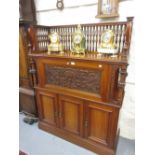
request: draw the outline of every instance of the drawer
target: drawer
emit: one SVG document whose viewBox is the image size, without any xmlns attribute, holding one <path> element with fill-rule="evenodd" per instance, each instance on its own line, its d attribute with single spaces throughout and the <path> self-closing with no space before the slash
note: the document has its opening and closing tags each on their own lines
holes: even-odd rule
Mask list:
<svg viewBox="0 0 155 155">
<path fill-rule="evenodd" d="M 38 70 L 41 66 L 41 68 L 45 66 L 42 65 L 49 64 L 47 65 L 60 66 L 68 66 L 70 63 L 69 64 L 70 60 L 70 59 L 65 58 L 67 59 L 57 58 L 53 58 L 49 59 L 39 59 L 37 60 Z"/>
<path fill-rule="evenodd" d="M 103 63 L 101 62 L 93 62 L 95 61 L 91 62 L 93 61 L 83 60 L 85 61 L 79 60 L 75 60 L 73 59 L 68 62 L 68 66 L 75 68 L 85 68 L 89 69 L 102 70 L 103 68 Z"/>
<path fill-rule="evenodd" d="M 55 66 L 71 67 L 72 68 L 84 68 L 102 70 L 103 68 L 103 62 L 92 61 L 88 60 L 82 60 L 74 59 L 64 58 L 66 59 L 62 58 L 52 58 L 50 59 L 42 59 L 38 61 L 39 68 L 44 64 Z"/>
</svg>

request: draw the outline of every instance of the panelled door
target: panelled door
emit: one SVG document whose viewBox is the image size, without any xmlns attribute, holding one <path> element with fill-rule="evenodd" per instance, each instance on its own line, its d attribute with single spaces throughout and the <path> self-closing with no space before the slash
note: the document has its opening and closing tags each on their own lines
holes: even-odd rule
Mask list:
<svg viewBox="0 0 155 155">
<path fill-rule="evenodd" d="M 102 144 L 111 146 L 111 137 L 110 137 L 113 130 L 114 125 L 113 122 L 113 112 L 111 107 L 108 107 L 100 104 L 89 102 L 87 100 L 86 105 L 86 111 L 85 126 L 85 137 L 89 140 L 93 142 Z"/>
<path fill-rule="evenodd" d="M 62 129 L 71 133 L 78 135 L 83 136 L 83 120 L 84 116 L 83 109 L 83 101 L 79 99 L 67 96 L 60 95 L 59 98 L 59 104 L 60 110 L 59 108 L 60 120 L 60 125 L 61 129 Z"/>
<path fill-rule="evenodd" d="M 57 98 L 56 94 L 52 93 L 50 93 L 43 91 L 44 92 L 40 91 L 37 94 L 38 104 L 39 114 L 40 120 L 44 122 L 54 126 L 58 126 L 58 107 Z"/>
</svg>

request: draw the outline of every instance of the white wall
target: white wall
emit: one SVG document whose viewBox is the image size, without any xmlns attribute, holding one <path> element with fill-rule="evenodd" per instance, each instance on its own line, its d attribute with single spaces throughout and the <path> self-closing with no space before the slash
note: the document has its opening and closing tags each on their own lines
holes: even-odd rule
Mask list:
<svg viewBox="0 0 155 155">
<path fill-rule="evenodd" d="M 97 14 L 97 4 L 98 0 L 64 0 L 64 10 L 60 11 L 56 8 L 56 4 L 57 0 L 35 0 L 36 7 L 37 13 L 37 18 L 38 24 L 43 25 L 64 25 L 68 24 L 89 23 L 105 22 L 105 19 L 97 19 L 95 17 Z M 135 80 L 134 64 L 135 66 L 134 47 L 134 38 L 135 34 L 133 26 L 132 42 L 131 42 L 129 66 L 128 69 L 128 76 L 126 82 L 126 86 L 125 90 L 126 92 L 125 94 L 123 106 L 121 110 L 120 123 L 120 135 L 127 138 L 131 139 L 135 139 L 135 134 L 134 130 L 135 126 L 135 117 L 134 108 L 135 102 L 134 98 Z M 123 1 L 119 3 L 119 11 L 120 17 L 117 19 L 114 20 L 126 20 L 126 17 L 135 15 L 134 4 L 135 6 L 135 2 L 134 0 L 130 0 L 128 1 Z M 111 21 L 111 19 L 106 19 L 106 21 L 109 20 Z"/>
</svg>

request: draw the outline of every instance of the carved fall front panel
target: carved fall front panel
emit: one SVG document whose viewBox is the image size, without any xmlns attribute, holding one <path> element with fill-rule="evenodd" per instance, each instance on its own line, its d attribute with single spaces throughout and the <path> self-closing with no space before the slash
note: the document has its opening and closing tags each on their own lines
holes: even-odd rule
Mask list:
<svg viewBox="0 0 155 155">
<path fill-rule="evenodd" d="M 95 93 L 99 94 L 100 92 L 100 88 L 101 72 L 96 70 L 81 69 L 73 68 L 69 68 L 49 65 L 45 65 L 46 83 L 49 84 L 57 85 L 63 87 L 71 88 L 72 89 L 76 89 L 88 92 Z"/>
</svg>

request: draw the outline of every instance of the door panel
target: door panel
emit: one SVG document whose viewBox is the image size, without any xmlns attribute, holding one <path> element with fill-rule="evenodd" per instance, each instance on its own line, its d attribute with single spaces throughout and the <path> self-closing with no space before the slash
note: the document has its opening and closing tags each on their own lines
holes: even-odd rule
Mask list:
<svg viewBox="0 0 155 155">
<path fill-rule="evenodd" d="M 55 125 L 56 126 L 58 122 L 57 119 L 58 110 L 57 99 L 56 95 L 52 93 L 42 92 L 39 93 L 39 97 L 40 109 L 41 109 L 40 111 L 41 115 L 40 113 L 41 117 L 41 121 L 43 121 L 52 125 Z"/>
<path fill-rule="evenodd" d="M 60 96 L 59 99 L 60 108 L 60 112 L 61 116 L 60 115 L 61 123 L 61 128 L 74 134 L 81 135 L 82 137 L 83 133 L 83 103 L 82 101 L 75 98 L 64 96 Z"/>
<path fill-rule="evenodd" d="M 91 108 L 90 111 L 89 115 L 90 119 L 90 138 L 95 139 L 97 138 L 98 140 L 102 139 L 106 139 L 108 127 L 109 113 L 105 112 L 103 112 L 103 111 L 99 109 L 95 109 Z"/>
<path fill-rule="evenodd" d="M 106 145 L 108 145 L 110 140 L 110 138 L 109 136 L 111 131 L 112 125 L 112 109 L 99 104 L 93 103 L 87 103 L 86 111 L 86 115 L 87 127 L 85 131 L 86 131 L 86 136 L 89 140 Z"/>
</svg>

